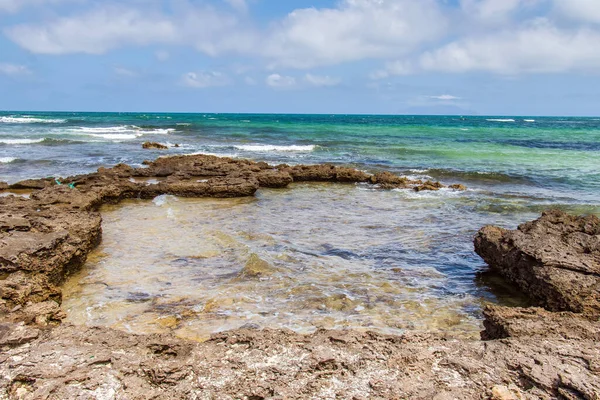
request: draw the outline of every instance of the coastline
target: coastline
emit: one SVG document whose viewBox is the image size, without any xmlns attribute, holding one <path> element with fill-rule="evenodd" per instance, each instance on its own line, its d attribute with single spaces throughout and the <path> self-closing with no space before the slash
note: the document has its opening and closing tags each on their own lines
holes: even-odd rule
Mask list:
<svg viewBox="0 0 600 400">
<path fill-rule="evenodd" d="M 485 311 L 485 342 L 452 339 L 441 335 L 414 335 L 392 336 L 373 333 L 321 331 L 305 336 L 283 331 L 245 329 L 217 334 L 207 343 L 197 344 L 165 335 L 139 336 L 117 332 L 104 328 L 87 328 L 61 324 L 64 314 L 60 307 L 60 287 L 66 276 L 78 269 L 101 238 L 101 217 L 97 210 L 102 203 L 115 203 L 126 198 L 152 198 L 162 194 L 190 197 L 227 197 L 252 196 L 261 187 L 282 188 L 293 182 L 370 183 L 384 189 L 439 190 L 442 184 L 399 177 L 386 172 L 371 175 L 353 169 L 328 165 L 272 167 L 265 163 L 197 155 L 160 158 L 139 169 L 122 164 L 93 173 L 64 179 L 59 186 L 53 179 L 29 180 L 3 186 L 3 190 L 33 190 L 29 199 L 11 196 L 2 198 L 1 287 L 3 306 L 0 344 L 4 349 L 1 386 L 7 398 L 71 397 L 82 392 L 107 398 L 160 396 L 174 398 L 326 398 L 337 395 L 346 398 L 481 398 L 550 398 L 559 394 L 598 399 L 600 354 L 595 343 L 598 339 L 597 305 L 598 263 L 591 258 L 589 270 L 568 269 L 578 277 L 584 276 L 592 290 L 578 292 L 576 287 L 559 288 L 567 282 L 549 279 L 553 273 L 525 274 L 516 278 L 510 273 L 503 274 L 524 289 L 530 287 L 531 279 L 538 283 L 532 297 L 549 310 L 490 307 Z M 503 251 L 538 263 L 524 262 L 521 271 L 545 271 L 558 261 L 530 244 L 527 231 L 522 246 L 505 231 L 489 229 L 482 231 L 475 242 L 490 263 L 502 272 Z M 574 227 L 575 237 L 598 235 L 598 219 L 583 220 L 550 213 L 560 226 Z M 597 247 L 583 247 L 566 265 L 581 263 L 581 254 L 597 254 Z M 569 361 L 575 356 L 586 360 L 587 366 Z M 59 364 L 60 374 L 49 366 Z"/>
</svg>

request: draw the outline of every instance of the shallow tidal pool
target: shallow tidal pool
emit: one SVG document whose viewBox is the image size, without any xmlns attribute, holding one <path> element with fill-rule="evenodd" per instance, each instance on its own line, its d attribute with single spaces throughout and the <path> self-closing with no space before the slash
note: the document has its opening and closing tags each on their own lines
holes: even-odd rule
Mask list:
<svg viewBox="0 0 600 400">
<path fill-rule="evenodd" d="M 513 200 L 489 198 L 485 193 L 450 191 L 416 193 L 406 190 L 384 191 L 365 185 L 319 184 L 295 184 L 284 190 L 260 189 L 255 198 L 229 199 L 185 199 L 162 195 L 152 201 L 130 200 L 103 208 L 103 242 L 89 257 L 85 267 L 65 283 L 63 305 L 71 323 L 108 326 L 135 333 L 173 332 L 179 337 L 205 341 L 212 333 L 247 326 L 266 328 L 287 328 L 305 334 L 319 328 L 372 330 L 396 334 L 408 331 L 443 331 L 455 336 L 477 337 L 481 328 L 481 310 L 486 302 L 524 306 L 524 300 L 496 277 L 481 273 L 487 266 L 473 251 L 473 236 L 484 224 L 497 224 L 511 228 L 538 215 L 530 211 L 514 212 Z M 496 204 L 506 212 L 488 211 L 487 203 Z"/>
</svg>

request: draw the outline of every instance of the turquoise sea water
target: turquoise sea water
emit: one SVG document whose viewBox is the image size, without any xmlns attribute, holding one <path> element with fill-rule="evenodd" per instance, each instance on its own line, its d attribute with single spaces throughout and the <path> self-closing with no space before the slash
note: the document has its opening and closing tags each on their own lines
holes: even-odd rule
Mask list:
<svg viewBox="0 0 600 400">
<path fill-rule="evenodd" d="M 564 201 L 595 202 L 600 196 L 600 118 L 512 117 L 309 115 L 184 114 L 49 113 L 17 113 L 5 112 L 0 114 L 0 176 L 10 182 L 27 177 L 55 175 L 62 176 L 95 170 L 99 166 L 121 162 L 136 164 L 163 153 L 143 151 L 140 143 L 149 140 L 182 145 L 170 150 L 169 155 L 199 152 L 266 160 L 271 162 L 304 163 L 329 162 L 354 165 L 364 169 L 386 169 L 413 175 L 427 175 L 443 181 L 456 181 L 506 192 L 526 193 Z"/>
<path fill-rule="evenodd" d="M 121 162 L 136 165 L 161 155 L 203 153 L 291 164 L 330 162 L 369 171 L 386 170 L 413 177 L 467 185 L 468 191 L 415 192 L 404 190 L 382 191 L 367 185 L 298 185 L 284 191 L 260 190 L 255 201 L 161 199 L 118 207 L 105 212 L 105 243 L 80 282 L 95 282 L 95 290 L 77 284 L 76 296 L 66 300 L 71 314 L 93 323 L 132 327 L 136 318 L 158 312 L 145 305 L 173 301 L 195 310 L 210 310 L 210 331 L 244 325 L 245 321 L 304 330 L 311 327 L 371 326 L 393 332 L 421 324 L 476 331 L 483 302 L 516 303 L 518 296 L 497 278 L 479 274 L 487 267 L 473 251 L 472 236 L 486 223 L 512 228 L 536 217 L 546 208 L 557 207 L 577 214 L 600 213 L 600 118 L 445 116 L 167 114 L 61 113 L 0 113 L 0 181 L 14 182 L 25 178 L 74 175 Z M 256 254 L 277 270 L 272 280 L 246 283 L 235 275 L 251 254 Z M 178 146 L 165 151 L 142 150 L 141 143 L 150 140 Z M 137 263 L 139 280 L 128 281 L 118 274 Z M 181 276 L 181 283 L 164 282 L 163 271 Z M 188 298 L 180 300 L 186 281 L 193 284 Z M 208 246 L 210 256 L 198 258 L 194 251 Z M 185 326 L 200 336 L 197 318 Z M 265 294 L 255 303 L 245 291 Z M 144 299 L 161 299 L 145 302 L 129 301 L 133 294 Z M 437 310 L 444 310 L 444 316 L 427 323 Z M 139 226 L 124 221 L 128 218 L 145 221 Z M 180 247 L 165 243 L 177 236 Z M 196 294 L 215 292 L 210 300 Z M 148 238 L 137 238 L 147 226 Z M 226 298 L 228 302 L 215 306 L 217 298 Z M 228 274 L 219 275 L 213 271 L 217 266 Z M 107 318 L 107 313 L 116 308 L 121 311 Z M 152 245 L 137 249 L 145 240 Z"/>
</svg>

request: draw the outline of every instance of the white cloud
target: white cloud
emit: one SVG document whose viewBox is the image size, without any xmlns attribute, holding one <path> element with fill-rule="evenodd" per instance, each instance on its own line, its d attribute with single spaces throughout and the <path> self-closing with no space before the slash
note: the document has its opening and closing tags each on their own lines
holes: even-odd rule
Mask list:
<svg viewBox="0 0 600 400">
<path fill-rule="evenodd" d="M 185 2 L 173 3 L 172 14 L 166 15 L 159 8 L 145 7 L 136 7 L 129 5 L 100 4 L 82 14 L 62 17 L 45 24 L 22 24 L 6 28 L 4 32 L 13 41 L 22 47 L 34 53 L 43 54 L 62 54 L 77 53 L 102 54 L 114 49 L 127 46 L 141 46 L 153 44 L 178 44 L 189 45 L 213 57 L 226 52 L 243 52 L 253 48 L 255 36 L 252 32 L 248 32 L 239 26 L 239 21 L 235 16 L 220 12 L 208 6 L 198 6 Z"/>
<path fill-rule="evenodd" d="M 596 0 L 555 0 L 555 9 L 559 14 L 575 20 L 596 23 L 600 23 L 600 3 Z"/>
<path fill-rule="evenodd" d="M 21 75 L 28 75 L 32 73 L 30 69 L 27 67 L 23 65 L 19 65 L 10 63 L 4 63 L 0 62 L 0 73 L 3 74 L 12 76 Z"/>
<path fill-rule="evenodd" d="M 426 53 L 420 58 L 420 65 L 423 70 L 453 72 L 484 71 L 503 74 L 562 72 L 572 70 L 592 70 L 600 68 L 600 32 L 584 28 L 573 30 L 559 29 L 546 19 L 537 19 L 522 27 L 477 37 L 468 37 L 451 43 L 437 50 Z"/>
<path fill-rule="evenodd" d="M 271 87 L 276 88 L 291 88 L 296 86 L 296 78 L 289 76 L 283 76 L 279 74 L 275 73 L 270 75 L 266 79 L 266 84 Z"/>
<path fill-rule="evenodd" d="M 7 36 L 22 47 L 34 53 L 47 54 L 55 54 L 78 53 L 101 54 L 113 48 L 125 45 L 146 45 L 152 43 L 162 43 L 175 41 L 177 33 L 174 24 L 164 19 L 158 14 L 142 14 L 139 10 L 117 6 L 109 6 L 95 9 L 85 14 L 75 17 L 63 17 L 45 26 L 35 24 L 27 25 L 21 25 L 6 29 Z"/>
<path fill-rule="evenodd" d="M 189 72 L 183 75 L 182 80 L 184 85 L 189 87 L 196 88 L 205 88 L 222 86 L 226 86 L 232 83 L 229 77 L 220 72 L 216 71 L 202 71 L 198 72 Z"/>
<path fill-rule="evenodd" d="M 247 85 L 252 86 L 256 85 L 257 83 L 255 79 L 251 77 L 247 76 L 244 79 L 244 81 Z"/>
<path fill-rule="evenodd" d="M 519 12 L 529 9 L 547 0 L 460 0 L 461 9 L 465 16 L 471 19 L 488 24 L 496 24 L 507 23 L 510 17 Z"/>
<path fill-rule="evenodd" d="M 431 96 L 426 96 L 430 99 L 436 100 L 447 101 L 459 100 L 462 98 L 460 97 L 459 97 L 447 94 L 441 94 L 443 95 Z"/>
<path fill-rule="evenodd" d="M 337 8 L 317 8 L 298 9 L 290 13 L 272 32 L 266 43 L 264 55 L 271 59 L 274 66 L 283 66 L 299 68 L 308 68 L 321 65 L 331 65 L 370 58 L 384 58 L 404 54 L 424 43 L 431 41 L 441 36 L 446 27 L 446 20 L 440 9 L 438 2 L 434 0 L 342 0 Z"/>
<path fill-rule="evenodd" d="M 316 87 L 328 87 L 335 86 L 341 83 L 341 80 L 342 79 L 328 76 L 323 76 L 315 75 L 307 73 L 303 79 L 309 84 Z"/>
</svg>

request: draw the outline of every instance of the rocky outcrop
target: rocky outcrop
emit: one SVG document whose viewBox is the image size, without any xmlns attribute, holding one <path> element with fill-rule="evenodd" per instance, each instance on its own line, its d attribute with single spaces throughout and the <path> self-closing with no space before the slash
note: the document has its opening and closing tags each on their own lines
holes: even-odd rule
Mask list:
<svg viewBox="0 0 600 400">
<path fill-rule="evenodd" d="M 151 142 L 147 141 L 142 144 L 142 148 L 145 149 L 155 149 L 164 150 L 168 149 L 168 146 L 157 142 Z"/>
<path fill-rule="evenodd" d="M 546 213 L 538 220 L 510 231 L 492 227 L 483 228 L 476 238 L 476 249 L 486 261 L 545 308 L 520 309 L 491 306 L 485 310 L 484 342 L 423 334 L 391 336 L 369 332 L 320 330 L 309 336 L 286 331 L 243 329 L 216 334 L 207 343 L 195 343 L 164 335 L 138 336 L 109 329 L 80 327 L 60 323 L 66 314 L 60 309 L 62 280 L 80 267 L 101 236 L 100 205 L 128 198 L 151 198 L 164 194 L 194 197 L 252 196 L 260 187 L 283 188 L 294 182 L 316 181 L 374 184 L 381 188 L 439 190 L 440 183 L 415 181 L 388 173 L 374 174 L 331 165 L 309 166 L 271 166 L 262 162 L 198 155 L 160 158 L 138 169 L 121 164 L 111 168 L 101 168 L 95 173 L 59 179 L 50 178 L 20 182 L 10 187 L 34 189 L 29 199 L 15 196 L 0 197 L 0 398 L 36 399 L 41 398 L 196 398 L 253 399 L 357 398 L 496 399 L 600 399 L 600 367 L 598 305 L 599 220 L 594 217 L 574 217 L 555 211 Z M 275 271 L 275 267 L 251 254 L 243 272 L 246 278 L 259 279 Z M 464 190 L 459 184 L 451 189 Z"/>
<path fill-rule="evenodd" d="M 475 239 L 475 250 L 487 263 L 526 293 L 539 305 L 551 311 L 570 311 L 594 320 L 600 319 L 600 221 L 596 216 L 578 217 L 569 215 L 561 211 L 554 210 L 546 212 L 536 221 L 525 223 L 513 231 L 490 226 L 482 228 Z"/>
</svg>

